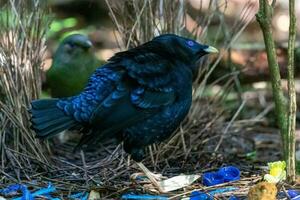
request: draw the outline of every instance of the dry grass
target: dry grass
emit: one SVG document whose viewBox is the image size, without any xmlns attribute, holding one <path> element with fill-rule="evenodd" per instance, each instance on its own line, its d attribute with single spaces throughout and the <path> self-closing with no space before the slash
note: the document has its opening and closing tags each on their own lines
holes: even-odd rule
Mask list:
<svg viewBox="0 0 300 200">
<path fill-rule="evenodd" d="M 40 1 L 36 0 L 30 1 L 14 1 L 12 0 L 2 6 L 0 12 L 0 82 L 1 93 L 0 94 L 0 144 L 1 166 L 1 171 L 5 173 L 13 168 L 15 173 L 11 179 L 15 181 L 21 179 L 20 174 L 26 174 L 26 167 L 33 157 L 40 165 L 41 168 L 45 165 L 40 163 L 48 163 L 47 159 L 39 142 L 34 138 L 34 134 L 29 127 L 29 116 L 27 110 L 32 99 L 38 98 L 41 89 L 40 70 L 43 60 L 43 54 L 45 50 L 44 38 L 47 27 L 47 23 L 45 23 L 45 10 L 41 9 Z M 27 156 L 21 156 L 22 154 Z"/>
</svg>

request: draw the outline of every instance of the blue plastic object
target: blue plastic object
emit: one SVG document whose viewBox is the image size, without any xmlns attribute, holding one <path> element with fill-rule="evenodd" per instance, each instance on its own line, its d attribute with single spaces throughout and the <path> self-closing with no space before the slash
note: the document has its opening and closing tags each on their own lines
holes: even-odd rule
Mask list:
<svg viewBox="0 0 300 200">
<path fill-rule="evenodd" d="M 211 186 L 219 184 L 224 183 L 224 177 L 218 173 L 216 172 L 206 172 L 208 173 L 204 173 L 202 177 L 202 181 L 205 186 Z"/>
<path fill-rule="evenodd" d="M 300 200 L 300 195 L 297 195 L 299 196 L 295 196 L 294 198 L 291 198 L 291 200 Z"/>
<path fill-rule="evenodd" d="M 20 197 L 12 198 L 12 200 L 34 200 L 34 197 L 39 196 L 44 197 L 49 200 L 61 200 L 58 198 L 52 198 L 50 194 L 51 193 L 55 191 L 56 189 L 50 182 L 46 188 L 42 188 L 32 193 L 28 190 L 27 186 L 23 184 L 17 184 L 11 185 L 4 189 L 0 189 L 0 194 L 6 196 L 17 194 L 18 190 L 22 192 L 22 196 Z"/>
<path fill-rule="evenodd" d="M 24 194 L 24 191 L 22 197 L 14 198 L 12 199 L 15 200 L 22 200 L 27 199 L 25 200 L 33 199 L 32 200 L 37 196 L 41 196 L 45 197 L 49 200 L 61 200 L 58 198 L 52 198 L 50 194 L 51 193 L 57 190 L 56 189 L 52 184 L 53 183 L 49 183 L 47 187 L 46 188 L 42 188 L 32 193 L 29 193 L 31 192 L 27 190 L 27 194 Z M 29 196 L 31 196 L 31 199 L 30 198 Z"/>
<path fill-rule="evenodd" d="M 13 198 L 13 200 L 17 200 L 15 199 L 22 200 L 34 200 L 33 196 L 32 195 L 25 185 L 21 184 L 13 184 L 15 185 L 10 185 L 10 186 L 4 189 L 2 189 L 0 190 L 0 194 L 4 195 L 5 196 L 11 195 L 18 192 L 19 191 L 23 192 L 22 193 L 22 197 L 17 198 Z"/>
<path fill-rule="evenodd" d="M 190 196 L 190 200 L 213 200 L 213 196 L 217 194 L 221 194 L 225 192 L 233 191 L 237 189 L 236 187 L 227 187 L 223 188 L 219 188 L 214 190 L 212 190 L 206 193 L 201 192 L 197 191 L 193 191 Z M 233 200 L 237 200 L 235 199 L 230 199 Z"/>
<path fill-rule="evenodd" d="M 197 191 L 193 191 L 190 196 L 190 200 L 213 200 L 213 198 L 209 195 L 205 193 Z"/>
<path fill-rule="evenodd" d="M 51 193 L 55 192 L 56 190 L 55 185 L 54 187 L 50 181 L 48 185 L 46 188 L 42 188 L 32 193 L 28 190 L 26 185 L 21 184 L 17 184 L 11 185 L 4 189 L 0 189 L 0 194 L 4 196 L 12 196 L 16 194 L 19 191 L 23 192 L 21 197 L 12 198 L 12 200 L 34 200 L 36 196 L 42 197 L 48 200 L 61 200 L 61 199 L 56 197 L 52 197 Z M 77 200 L 87 200 L 88 198 L 88 193 L 86 192 L 78 192 L 80 193 L 76 193 L 69 196 L 70 199 Z"/>
<path fill-rule="evenodd" d="M 300 191 L 290 189 L 290 190 L 287 191 L 288 194 L 290 198 L 293 198 L 299 195 L 300 195 L 299 192 Z"/>
<path fill-rule="evenodd" d="M 88 193 L 86 192 L 78 192 L 80 193 L 76 193 L 69 196 L 69 198 L 73 200 L 74 199 L 87 200 L 88 198 Z"/>
<path fill-rule="evenodd" d="M 129 194 L 125 194 L 123 195 L 122 195 L 121 199 L 124 200 L 145 200 L 143 199 L 148 200 L 168 200 L 168 197 L 164 196 L 152 195 L 143 195 Z"/>
<path fill-rule="evenodd" d="M 211 195 L 222 194 L 223 193 L 236 190 L 238 189 L 235 187 L 226 187 L 224 188 L 220 188 L 207 192 Z"/>
<path fill-rule="evenodd" d="M 233 195 L 231 196 L 230 196 L 229 200 L 239 200 L 239 198 Z"/>
<path fill-rule="evenodd" d="M 233 181 L 240 180 L 240 170 L 237 168 L 233 166 L 226 166 L 228 167 L 223 167 L 218 170 L 219 171 L 213 172 L 208 172 L 204 173 L 202 177 L 202 181 L 205 186 L 211 186 L 227 182 Z"/>
<path fill-rule="evenodd" d="M 227 167 L 223 167 L 219 169 L 218 174 L 219 174 L 224 177 L 224 181 L 227 182 L 233 181 L 240 180 L 240 170 L 237 168 L 233 166 L 225 166 Z"/>
</svg>

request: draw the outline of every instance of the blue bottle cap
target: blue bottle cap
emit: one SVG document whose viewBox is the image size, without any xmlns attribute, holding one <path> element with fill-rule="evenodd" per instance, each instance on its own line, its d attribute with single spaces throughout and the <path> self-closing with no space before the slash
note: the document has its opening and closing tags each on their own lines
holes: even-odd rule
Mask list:
<svg viewBox="0 0 300 200">
<path fill-rule="evenodd" d="M 220 174 L 216 172 L 207 172 L 205 173 L 204 173 L 202 177 L 202 181 L 205 186 L 211 186 L 219 184 L 224 183 L 224 177 Z"/>
<path fill-rule="evenodd" d="M 218 174 L 224 178 L 224 182 L 228 182 L 233 181 L 240 180 L 240 170 L 237 168 L 233 166 L 225 166 L 227 167 L 223 167 L 219 169 Z"/>
</svg>

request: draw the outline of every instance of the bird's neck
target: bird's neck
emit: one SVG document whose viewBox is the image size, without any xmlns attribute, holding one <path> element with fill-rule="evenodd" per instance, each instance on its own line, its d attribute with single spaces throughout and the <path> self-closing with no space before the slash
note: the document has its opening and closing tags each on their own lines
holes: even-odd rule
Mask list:
<svg viewBox="0 0 300 200">
<path fill-rule="evenodd" d="M 176 88 L 182 91 L 184 91 L 188 94 L 192 94 L 192 79 L 193 77 L 192 72 L 189 67 L 185 66 L 186 67 L 181 67 L 177 68 L 175 74 L 174 72 L 174 77 L 175 81 L 174 81 L 176 85 L 175 86 Z"/>
</svg>

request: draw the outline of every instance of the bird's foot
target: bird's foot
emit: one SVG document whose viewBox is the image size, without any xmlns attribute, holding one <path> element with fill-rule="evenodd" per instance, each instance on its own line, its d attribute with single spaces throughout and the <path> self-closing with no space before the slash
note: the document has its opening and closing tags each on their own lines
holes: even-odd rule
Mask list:
<svg viewBox="0 0 300 200">
<path fill-rule="evenodd" d="M 129 177 L 133 180 L 137 180 L 142 178 L 140 177 L 144 177 L 147 178 L 148 181 L 149 179 L 145 173 L 143 172 L 138 172 L 133 174 Z M 148 174 L 153 177 L 156 181 L 161 181 L 165 179 L 167 179 L 167 177 L 162 175 L 163 174 L 157 174 L 150 172 Z"/>
<path fill-rule="evenodd" d="M 155 174 L 151 172 L 141 163 L 137 163 L 137 164 L 150 181 L 158 190 L 161 193 L 165 193 L 165 192 L 161 185 L 161 181 L 163 177 L 161 174 Z"/>
<path fill-rule="evenodd" d="M 160 181 L 166 178 L 168 177 L 166 177 L 161 174 L 156 174 L 151 172 L 149 173 L 156 181 Z"/>
</svg>

